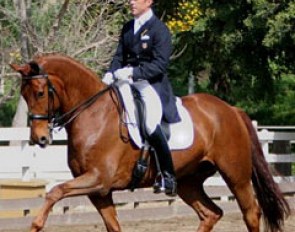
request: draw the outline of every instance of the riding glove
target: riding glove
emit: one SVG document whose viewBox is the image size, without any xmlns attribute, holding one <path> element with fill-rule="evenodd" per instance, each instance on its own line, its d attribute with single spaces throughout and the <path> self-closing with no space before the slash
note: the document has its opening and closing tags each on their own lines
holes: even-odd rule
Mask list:
<svg viewBox="0 0 295 232">
<path fill-rule="evenodd" d="M 124 67 L 126 68 L 122 68 L 115 71 L 114 74 L 115 79 L 121 80 L 125 80 L 129 82 L 129 83 L 133 83 L 133 78 L 132 80 L 133 72 L 133 68 L 131 67 Z"/>
<path fill-rule="evenodd" d="M 111 72 L 107 72 L 103 77 L 102 82 L 103 82 L 108 85 L 112 84 L 114 82 L 114 78 L 112 73 Z"/>
</svg>

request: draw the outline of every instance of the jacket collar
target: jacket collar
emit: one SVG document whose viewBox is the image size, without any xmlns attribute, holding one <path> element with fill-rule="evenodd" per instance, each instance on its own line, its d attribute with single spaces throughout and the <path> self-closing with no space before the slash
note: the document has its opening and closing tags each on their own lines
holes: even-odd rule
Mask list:
<svg viewBox="0 0 295 232">
<path fill-rule="evenodd" d="M 130 23 L 130 24 L 129 28 L 124 36 L 126 40 L 125 40 L 128 45 L 129 46 L 134 48 L 141 40 L 141 37 L 144 35 L 142 34 L 149 35 L 149 32 L 152 27 L 152 26 L 156 20 L 156 16 L 154 14 L 138 31 L 134 36 L 134 18 Z"/>
<path fill-rule="evenodd" d="M 149 19 L 149 20 L 144 23 L 134 36 L 134 40 L 136 41 L 141 39 L 140 38 L 144 35 L 142 34 L 148 34 L 156 18 L 154 15 Z"/>
<path fill-rule="evenodd" d="M 153 13 L 152 9 L 149 9 L 149 10 L 139 17 L 134 19 L 134 27 L 137 24 L 141 27 L 152 18 L 154 14 Z"/>
</svg>

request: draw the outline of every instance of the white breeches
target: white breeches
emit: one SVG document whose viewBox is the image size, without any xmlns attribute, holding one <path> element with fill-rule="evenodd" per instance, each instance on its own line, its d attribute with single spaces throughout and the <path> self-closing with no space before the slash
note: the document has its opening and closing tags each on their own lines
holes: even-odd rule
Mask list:
<svg viewBox="0 0 295 232">
<path fill-rule="evenodd" d="M 162 116 L 162 106 L 160 98 L 154 88 L 145 80 L 141 81 L 140 81 L 133 83 L 133 85 L 140 93 L 142 99 L 145 105 L 146 111 L 146 122 L 145 120 L 147 132 L 150 136 L 155 130 L 158 124 L 160 124 Z"/>
<path fill-rule="evenodd" d="M 150 136 L 155 130 L 158 124 L 160 124 L 162 116 L 162 106 L 160 98 L 157 93 L 151 85 L 145 80 L 141 80 L 143 81 L 138 81 L 131 84 L 138 90 L 145 105 L 145 111 L 146 109 L 145 116 L 145 123 L 147 132 Z M 125 101 L 133 102 L 133 99 L 127 99 L 131 96 L 132 98 L 130 84 L 127 82 L 123 82 L 119 81 L 122 82 L 118 84 L 120 90 L 125 93 L 124 100 Z M 127 95 L 126 92 L 130 92 Z"/>
</svg>

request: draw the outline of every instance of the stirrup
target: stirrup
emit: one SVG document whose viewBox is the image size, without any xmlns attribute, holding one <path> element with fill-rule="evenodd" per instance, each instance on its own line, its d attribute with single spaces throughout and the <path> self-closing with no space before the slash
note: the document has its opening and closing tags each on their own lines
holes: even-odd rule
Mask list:
<svg viewBox="0 0 295 232">
<path fill-rule="evenodd" d="M 169 196 L 176 196 L 177 194 L 177 183 L 174 176 L 166 172 L 165 171 L 164 176 L 160 171 L 157 175 L 154 185 L 154 193 L 164 193 Z"/>
<path fill-rule="evenodd" d="M 164 177 L 162 173 L 163 172 L 158 172 L 157 177 L 156 175 L 155 181 L 153 186 L 154 190 L 154 193 L 158 194 L 159 193 L 165 193 L 165 182 Z"/>
</svg>

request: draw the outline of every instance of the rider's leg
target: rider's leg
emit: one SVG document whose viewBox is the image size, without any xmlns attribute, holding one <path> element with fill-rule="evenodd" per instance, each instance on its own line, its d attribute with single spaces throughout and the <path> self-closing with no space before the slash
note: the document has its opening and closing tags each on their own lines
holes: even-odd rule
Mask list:
<svg viewBox="0 0 295 232">
<path fill-rule="evenodd" d="M 176 195 L 176 190 L 177 186 L 176 182 L 175 175 L 170 149 L 168 145 L 166 137 L 162 131 L 160 125 L 159 126 L 162 116 L 162 108 L 161 101 L 158 95 L 151 85 L 147 81 L 143 81 L 134 83 L 134 86 L 138 89 L 145 104 L 146 108 L 146 128 L 149 139 L 148 140 L 150 144 L 155 150 L 160 164 L 161 170 L 163 172 L 164 178 L 163 187 L 161 181 L 155 183 L 155 192 L 161 192 L 162 188 L 166 194 L 172 195 Z"/>
<path fill-rule="evenodd" d="M 163 132 L 162 131 L 160 126 L 157 126 L 156 130 L 149 136 L 149 142 L 155 150 L 158 155 L 158 158 L 161 169 L 163 173 L 164 181 L 163 183 L 161 180 L 157 180 L 154 186 L 155 193 L 159 193 L 163 191 L 168 195 L 172 195 L 172 196 L 176 195 L 177 191 L 177 185 L 176 181 L 174 168 L 173 164 L 170 150 L 165 136 Z"/>
</svg>

